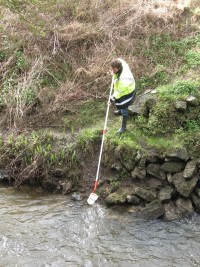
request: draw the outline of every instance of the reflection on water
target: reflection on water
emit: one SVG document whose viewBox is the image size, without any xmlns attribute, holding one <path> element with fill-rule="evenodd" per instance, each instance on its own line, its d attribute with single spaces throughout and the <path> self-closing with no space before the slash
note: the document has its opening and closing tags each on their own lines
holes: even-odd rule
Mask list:
<svg viewBox="0 0 200 267">
<path fill-rule="evenodd" d="M 1 220 L 0 235 L 0 267 L 48 267 L 83 266 L 88 267 L 93 266 L 130 267 L 153 267 L 157 266 L 162 267 L 179 267 L 200 266 L 200 216 L 194 215 L 192 218 L 174 222 L 164 222 L 160 221 L 146 222 L 136 219 L 132 214 L 128 214 L 122 209 L 108 209 L 97 202 L 90 207 L 86 202 L 73 202 L 66 196 L 37 194 L 32 192 L 15 191 L 14 189 L 1 186 L 0 191 L 0 216 Z"/>
</svg>

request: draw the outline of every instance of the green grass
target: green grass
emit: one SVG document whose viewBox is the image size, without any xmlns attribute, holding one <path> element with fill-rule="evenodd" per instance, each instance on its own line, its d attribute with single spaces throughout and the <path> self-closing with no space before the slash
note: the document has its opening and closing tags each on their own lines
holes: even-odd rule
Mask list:
<svg viewBox="0 0 200 267">
<path fill-rule="evenodd" d="M 200 64 L 200 52 L 198 51 L 193 50 L 189 50 L 186 54 L 186 59 L 187 63 L 191 68 L 195 68 L 199 66 Z"/>
<path fill-rule="evenodd" d="M 138 87 L 142 90 L 146 88 L 154 88 L 158 86 L 164 85 L 172 81 L 179 74 L 185 74 L 192 68 L 198 68 L 200 61 L 199 46 L 200 48 L 200 34 L 196 34 L 195 36 L 177 39 L 177 37 L 170 34 L 154 34 L 149 37 L 149 41 L 145 51 L 144 52 L 144 56 L 148 59 L 149 63 L 154 66 L 154 69 L 150 75 L 141 76 L 136 82 Z"/>
<path fill-rule="evenodd" d="M 96 125 L 101 127 L 103 129 L 104 124 L 104 120 L 106 113 L 107 106 L 106 105 L 106 101 L 102 101 L 88 100 L 87 102 L 82 105 L 79 109 L 75 111 L 75 113 L 70 115 L 63 119 L 63 127 L 70 130 L 74 129 L 78 129 L 86 127 L 91 127 Z"/>
<path fill-rule="evenodd" d="M 177 81 L 171 84 L 164 85 L 157 88 L 158 93 L 160 98 L 165 99 L 172 100 L 183 99 L 189 95 L 197 96 L 199 95 L 199 91 L 198 89 L 200 85 L 200 80 L 179 80 L 181 81 Z"/>
<path fill-rule="evenodd" d="M 171 149 L 172 148 L 179 148 L 183 146 L 183 142 L 181 142 L 181 140 L 178 135 L 173 135 L 175 136 L 170 136 L 170 138 L 158 137 L 148 137 L 147 135 L 145 141 L 150 145 L 159 149 L 166 151 Z"/>
<path fill-rule="evenodd" d="M 156 65 L 160 64 L 164 66 L 168 67 L 176 61 L 179 60 L 183 59 L 189 50 L 195 47 L 199 47 L 200 45 L 200 34 L 198 34 L 193 37 L 191 37 L 176 39 L 176 36 L 175 36 L 168 34 L 158 34 L 150 36 L 149 41 L 149 49 L 147 49 L 145 55 L 146 53 L 147 58 L 151 59 Z"/>
</svg>

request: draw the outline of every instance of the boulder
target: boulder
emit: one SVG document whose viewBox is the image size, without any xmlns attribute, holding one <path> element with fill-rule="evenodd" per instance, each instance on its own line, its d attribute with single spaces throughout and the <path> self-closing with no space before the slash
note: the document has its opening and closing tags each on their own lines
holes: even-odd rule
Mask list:
<svg viewBox="0 0 200 267">
<path fill-rule="evenodd" d="M 200 170 L 200 159 L 198 159 L 200 158 L 196 159 L 197 163 L 197 168 L 199 168 Z"/>
<path fill-rule="evenodd" d="M 147 173 L 159 179 L 164 180 L 165 180 L 166 176 L 167 175 L 163 172 L 165 171 L 162 171 L 161 166 L 160 164 L 150 163 L 152 164 L 147 165 L 146 172 L 147 170 Z"/>
<path fill-rule="evenodd" d="M 132 178 L 135 179 L 144 179 L 146 176 L 146 170 L 144 169 L 140 169 L 142 168 L 135 167 L 135 168 L 131 173 Z"/>
<path fill-rule="evenodd" d="M 192 177 L 194 178 L 188 179 L 187 180 L 183 177 L 183 173 L 181 171 L 180 173 L 176 173 L 176 174 L 172 176 L 172 181 L 176 189 L 181 195 L 185 197 L 189 197 L 196 185 L 198 180 L 197 176 Z"/>
<path fill-rule="evenodd" d="M 171 201 L 170 203 L 164 204 L 164 208 L 165 212 L 164 219 L 170 221 L 182 218 L 182 217 L 192 215 L 194 211 L 193 206 L 192 208 L 192 203 L 190 199 L 185 199 L 181 198 L 177 200 L 175 201 L 177 202 L 173 202 Z"/>
<path fill-rule="evenodd" d="M 194 211 L 191 200 L 189 198 L 185 199 L 183 198 L 179 198 L 175 203 L 177 207 L 177 211 L 180 218 L 185 217 L 183 216 L 188 216 L 192 215 Z"/>
<path fill-rule="evenodd" d="M 147 90 L 144 94 L 137 96 L 136 97 L 132 105 L 129 106 L 129 113 L 132 115 L 148 115 L 151 109 L 156 105 L 157 99 L 156 95 L 155 94 L 151 94 L 151 90 Z"/>
<path fill-rule="evenodd" d="M 186 111 L 187 107 L 187 103 L 184 101 L 177 101 L 176 100 L 175 105 L 176 110 L 181 111 Z"/>
<path fill-rule="evenodd" d="M 138 167 L 141 168 L 145 168 L 146 164 L 146 157 L 142 156 L 144 157 L 141 157 L 140 162 L 139 160 Z"/>
<path fill-rule="evenodd" d="M 130 149 L 125 149 L 127 148 L 122 145 L 120 145 L 116 147 L 114 153 L 115 158 L 121 163 L 122 167 L 123 167 L 129 171 L 131 171 L 135 168 L 136 164 L 135 158 L 137 157 L 137 150 L 132 148 Z"/>
<path fill-rule="evenodd" d="M 180 160 L 187 161 L 189 158 L 188 152 L 187 152 L 186 148 L 178 148 L 180 149 L 176 149 L 172 150 L 166 154 L 166 159 L 169 160 L 178 160 L 178 161 Z"/>
<path fill-rule="evenodd" d="M 171 173 L 167 173 L 167 180 L 169 184 L 173 184 L 172 178 L 172 174 Z"/>
<path fill-rule="evenodd" d="M 186 99 L 187 104 L 191 106 L 198 106 L 199 105 L 199 101 L 196 97 L 192 96 L 188 96 Z"/>
<path fill-rule="evenodd" d="M 200 213 L 200 197 L 198 196 L 194 193 L 193 193 L 191 197 L 194 208 L 194 210 L 198 213 Z"/>
<path fill-rule="evenodd" d="M 158 158 L 158 156 L 154 154 L 148 154 L 146 157 L 146 161 L 152 163 L 153 163 L 157 162 Z"/>
<path fill-rule="evenodd" d="M 64 195 L 70 192 L 72 188 L 72 183 L 69 181 L 65 182 L 61 182 L 59 183 L 60 185 L 62 190 L 62 194 Z"/>
<path fill-rule="evenodd" d="M 145 186 L 146 186 L 151 189 L 159 189 L 163 187 L 163 181 L 159 179 L 152 177 L 148 177 L 148 175 L 144 181 Z"/>
<path fill-rule="evenodd" d="M 133 206 L 128 206 L 126 210 L 127 210 L 127 212 L 131 213 L 135 213 L 137 215 L 141 209 L 139 206 L 131 205 Z"/>
<path fill-rule="evenodd" d="M 171 162 L 166 162 L 161 165 L 161 170 L 162 170 L 169 173 L 177 173 L 184 169 L 184 164 L 182 162 L 178 162 L 170 161 Z"/>
<path fill-rule="evenodd" d="M 134 160 L 135 159 L 128 159 L 124 161 L 123 160 L 122 164 L 125 168 L 125 169 L 129 171 L 133 171 L 134 167 L 135 169 L 136 163 Z"/>
<path fill-rule="evenodd" d="M 172 221 L 178 219 L 179 217 L 179 215 L 178 215 L 175 203 L 174 203 L 171 201 L 170 203 L 164 204 L 164 219 L 168 221 Z"/>
<path fill-rule="evenodd" d="M 183 177 L 187 179 L 190 178 L 196 174 L 197 170 L 197 164 L 196 160 L 192 160 L 187 163 L 183 173 Z"/>
<path fill-rule="evenodd" d="M 131 195 L 127 195 L 126 199 L 128 203 L 135 204 L 133 205 L 138 205 L 142 202 L 141 201 L 137 196 Z"/>
<path fill-rule="evenodd" d="M 124 192 L 115 192 L 110 194 L 106 197 L 105 201 L 106 203 L 106 204 L 110 205 L 121 204 L 125 203 L 127 198 L 127 194 Z"/>
<path fill-rule="evenodd" d="M 141 218 L 148 220 L 154 220 L 160 218 L 164 213 L 164 207 L 160 201 L 159 200 L 155 200 L 149 204 L 138 213 L 138 216 Z"/>
<path fill-rule="evenodd" d="M 157 195 L 156 190 L 152 189 L 148 189 L 139 187 L 136 187 L 134 191 L 134 195 L 138 196 L 138 197 L 143 199 L 145 201 L 149 203 L 150 202 L 151 202 L 156 199 Z"/>
<path fill-rule="evenodd" d="M 148 111 L 148 112 L 152 110 L 152 109 L 156 104 L 156 96 L 151 94 L 146 100 L 145 102 L 145 106 Z"/>
<path fill-rule="evenodd" d="M 158 199 L 163 203 L 169 202 L 171 199 L 172 195 L 174 192 L 174 188 L 171 186 L 167 186 L 162 188 L 161 189 L 158 195 Z"/>
<path fill-rule="evenodd" d="M 200 188 L 198 186 L 195 190 L 196 195 L 200 198 Z"/>
<path fill-rule="evenodd" d="M 196 193 L 192 193 L 191 198 L 194 208 L 194 210 L 198 213 L 200 213 L 200 198 L 197 194 L 196 196 Z"/>
</svg>

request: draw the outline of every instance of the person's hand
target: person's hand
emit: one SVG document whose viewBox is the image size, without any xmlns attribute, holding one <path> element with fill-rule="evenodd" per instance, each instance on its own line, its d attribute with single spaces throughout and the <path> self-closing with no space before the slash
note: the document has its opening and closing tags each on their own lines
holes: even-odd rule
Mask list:
<svg viewBox="0 0 200 267">
<path fill-rule="evenodd" d="M 111 96 L 109 100 L 111 103 L 115 103 L 115 99 L 114 96 Z"/>
</svg>

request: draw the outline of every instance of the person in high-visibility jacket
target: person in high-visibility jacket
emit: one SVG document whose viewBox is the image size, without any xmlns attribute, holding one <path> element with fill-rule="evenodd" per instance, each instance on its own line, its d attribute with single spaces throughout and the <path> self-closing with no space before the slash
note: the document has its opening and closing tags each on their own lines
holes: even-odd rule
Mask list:
<svg viewBox="0 0 200 267">
<path fill-rule="evenodd" d="M 129 113 L 128 112 L 128 107 L 132 102 L 135 96 L 135 81 L 132 73 L 127 63 L 122 59 L 119 58 L 114 60 L 111 63 L 112 72 L 114 80 L 113 89 L 113 93 L 110 100 L 112 102 L 114 102 L 117 109 L 117 111 L 115 111 L 115 115 L 122 115 L 122 123 L 121 128 L 116 132 L 122 134 L 126 129 L 127 122 Z"/>
</svg>

